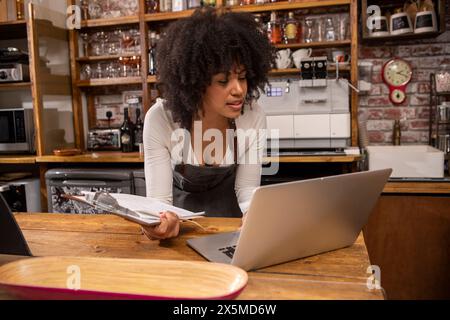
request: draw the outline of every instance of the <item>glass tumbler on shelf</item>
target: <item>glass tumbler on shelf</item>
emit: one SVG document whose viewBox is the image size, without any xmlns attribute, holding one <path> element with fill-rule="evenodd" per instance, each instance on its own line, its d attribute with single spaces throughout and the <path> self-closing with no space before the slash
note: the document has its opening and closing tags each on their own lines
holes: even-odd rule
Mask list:
<svg viewBox="0 0 450 320">
<path fill-rule="evenodd" d="M 105 77 L 105 68 L 102 63 L 97 63 L 94 68 L 92 75 L 92 78 L 97 79 L 101 79 Z"/>
<path fill-rule="evenodd" d="M 240 0 L 226 0 L 226 6 L 235 6 L 240 5 Z"/>
<path fill-rule="evenodd" d="M 119 74 L 120 77 L 126 77 L 130 75 L 130 70 L 129 72 L 130 66 L 129 67 L 130 59 L 129 57 L 120 57 L 119 60 L 120 67 Z"/>
<path fill-rule="evenodd" d="M 159 0 L 145 0 L 146 8 L 146 13 L 155 13 L 160 12 Z"/>
<path fill-rule="evenodd" d="M 119 67 L 118 63 L 113 61 L 108 64 L 105 69 L 105 77 L 108 78 L 115 78 L 119 77 L 119 71 L 120 67 Z"/>
<path fill-rule="evenodd" d="M 84 64 L 81 69 L 80 76 L 81 80 L 90 80 L 92 77 L 92 69 L 90 65 L 88 64 Z"/>
<path fill-rule="evenodd" d="M 130 59 L 131 71 L 132 75 L 137 77 L 141 76 L 141 57 L 137 55 L 130 57 Z"/>
<path fill-rule="evenodd" d="M 435 77 L 435 81 L 436 91 L 439 93 L 450 93 L 450 65 L 445 64 L 441 66 L 439 72 L 438 70 Z"/>
<path fill-rule="evenodd" d="M 90 37 L 88 33 L 87 32 L 83 32 L 79 34 L 82 41 L 82 55 L 85 57 L 89 56 L 90 52 Z"/>
<path fill-rule="evenodd" d="M 310 43 L 314 42 L 314 34 L 315 24 L 315 20 L 311 18 L 307 18 L 305 19 L 304 38 L 304 42 L 306 43 Z"/>
<path fill-rule="evenodd" d="M 88 8 L 89 18 L 92 19 L 97 19 L 101 18 L 102 12 L 101 7 L 99 3 L 99 0 L 89 0 L 89 4 Z"/>
<path fill-rule="evenodd" d="M 350 38 L 350 24 L 349 15 L 348 13 L 344 13 L 339 16 L 339 40 L 343 41 L 344 40 L 349 40 Z"/>
<path fill-rule="evenodd" d="M 89 19 L 89 0 L 80 0 L 80 6 L 82 13 L 82 19 L 87 20 Z"/>
<path fill-rule="evenodd" d="M 325 30 L 324 39 L 326 41 L 336 41 L 337 39 L 336 32 L 334 24 L 334 20 L 333 17 L 329 16 L 324 19 L 324 32 Z"/>
</svg>

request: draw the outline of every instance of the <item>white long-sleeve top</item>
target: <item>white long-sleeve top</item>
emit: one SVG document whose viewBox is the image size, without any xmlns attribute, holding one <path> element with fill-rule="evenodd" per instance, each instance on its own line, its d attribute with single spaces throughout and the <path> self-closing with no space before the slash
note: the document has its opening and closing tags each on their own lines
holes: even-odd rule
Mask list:
<svg viewBox="0 0 450 320">
<path fill-rule="evenodd" d="M 172 190 L 173 186 L 173 171 L 176 164 L 180 164 L 183 158 L 184 164 L 198 165 L 189 140 L 188 155 L 181 153 L 179 136 L 176 135 L 181 131 L 179 124 L 174 122 L 170 111 L 164 107 L 164 100 L 158 99 L 148 112 L 145 118 L 143 135 L 144 149 L 146 188 L 147 196 L 172 205 L 173 200 Z M 237 130 L 238 162 L 235 185 L 235 191 L 240 208 L 243 213 L 247 213 L 254 190 L 260 185 L 262 168 L 261 161 L 266 142 L 266 117 L 261 107 L 255 103 L 251 108 L 245 106 L 245 113 L 235 120 Z M 222 166 L 234 163 L 234 153 L 228 145 Z"/>
</svg>

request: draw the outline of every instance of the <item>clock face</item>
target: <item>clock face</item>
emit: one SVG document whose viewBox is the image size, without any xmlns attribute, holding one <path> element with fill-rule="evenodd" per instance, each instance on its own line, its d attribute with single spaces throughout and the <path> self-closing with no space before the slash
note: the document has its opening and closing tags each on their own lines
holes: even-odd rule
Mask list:
<svg viewBox="0 0 450 320">
<path fill-rule="evenodd" d="M 410 66 L 406 61 L 399 59 L 393 59 L 386 64 L 384 68 L 383 74 L 385 82 L 389 85 L 395 87 L 403 86 L 409 83 L 412 77 L 412 70 Z"/>
<path fill-rule="evenodd" d="M 391 101 L 396 104 L 400 104 L 404 102 L 406 99 L 406 95 L 404 91 L 397 89 L 395 89 L 391 92 L 390 97 Z"/>
</svg>

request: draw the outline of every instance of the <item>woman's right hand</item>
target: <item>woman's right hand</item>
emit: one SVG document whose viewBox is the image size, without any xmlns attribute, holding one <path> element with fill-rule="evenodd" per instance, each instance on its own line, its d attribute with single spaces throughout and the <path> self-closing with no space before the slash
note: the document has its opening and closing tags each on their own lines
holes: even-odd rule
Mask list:
<svg viewBox="0 0 450 320">
<path fill-rule="evenodd" d="M 161 224 L 151 227 L 146 227 L 142 226 L 142 229 L 145 235 L 151 240 L 160 240 L 173 238 L 178 236 L 180 227 L 180 222 L 177 215 L 171 212 L 165 212 L 160 215 Z"/>
</svg>

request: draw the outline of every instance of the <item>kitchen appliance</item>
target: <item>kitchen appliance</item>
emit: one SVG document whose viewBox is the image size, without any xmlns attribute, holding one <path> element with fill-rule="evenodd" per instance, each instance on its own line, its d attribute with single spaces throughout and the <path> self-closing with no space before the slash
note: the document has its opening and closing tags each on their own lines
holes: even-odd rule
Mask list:
<svg viewBox="0 0 450 320">
<path fill-rule="evenodd" d="M 22 51 L 17 48 L 11 47 L 7 47 L 5 48 L 0 48 L 0 63 L 16 63 L 28 65 L 29 63 L 29 57 L 28 53 Z"/>
<path fill-rule="evenodd" d="M 40 196 L 40 180 L 36 178 L 32 178 L 28 179 L 23 179 L 4 183 L 0 184 L 0 192 L 5 199 L 9 206 L 13 212 L 35 212 L 37 213 L 42 212 Z"/>
<path fill-rule="evenodd" d="M 134 194 L 140 196 L 146 197 L 146 190 L 145 171 L 143 170 L 137 170 L 133 172 L 134 186 Z"/>
<path fill-rule="evenodd" d="M 261 93 L 258 103 L 265 111 L 267 118 L 267 126 L 269 130 L 278 130 L 280 141 L 279 145 L 280 149 L 337 149 L 349 147 L 351 121 L 349 105 L 349 85 L 347 80 L 343 79 L 323 79 L 325 86 L 306 87 L 302 84 L 303 80 L 274 78 L 270 80 L 266 93 Z"/>
<path fill-rule="evenodd" d="M 28 65 L 23 64 L 19 63 L 0 63 L 0 83 L 11 82 L 25 82 L 30 80 L 29 72 L 29 68 Z"/>
<path fill-rule="evenodd" d="M 324 87 L 328 85 L 326 81 L 328 73 L 327 69 L 328 63 L 326 55 L 320 57 L 313 57 L 302 59 L 300 65 L 302 82 L 301 80 L 300 85 L 306 87 L 311 87 L 320 86 Z"/>
<path fill-rule="evenodd" d="M 34 130 L 33 109 L 28 109 L 19 108 L 15 109 L 0 109 L 0 153 L 20 152 L 33 153 L 35 150 L 35 142 L 34 144 L 35 136 Z"/>
<path fill-rule="evenodd" d="M 29 58 L 27 53 L 23 52 L 16 48 L 10 47 L 5 48 L 0 48 L 0 83 L 5 82 L 15 82 L 28 81 L 30 80 L 28 63 L 29 65 Z"/>
<path fill-rule="evenodd" d="M 49 212 L 69 213 L 76 214 L 87 214 L 104 213 L 97 210 L 88 205 L 84 205 L 77 201 L 67 199 L 62 196 L 64 194 L 77 195 L 81 195 L 83 191 L 95 192 L 102 191 L 112 193 L 119 193 L 132 194 L 133 188 L 132 169 L 98 169 L 74 168 L 72 169 L 52 169 L 46 172 L 45 176 L 47 186 L 48 206 Z"/>
<path fill-rule="evenodd" d="M 121 149 L 120 134 L 120 129 L 94 129 L 89 131 L 87 144 L 88 150 L 94 151 L 107 150 L 114 151 L 112 150 L 117 150 L 117 151 Z"/>
</svg>

